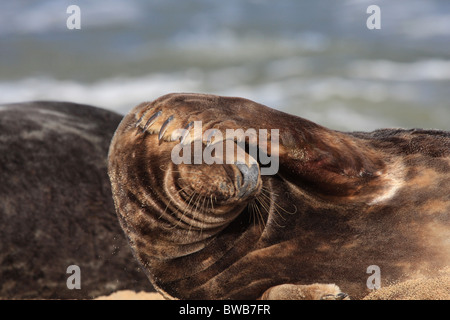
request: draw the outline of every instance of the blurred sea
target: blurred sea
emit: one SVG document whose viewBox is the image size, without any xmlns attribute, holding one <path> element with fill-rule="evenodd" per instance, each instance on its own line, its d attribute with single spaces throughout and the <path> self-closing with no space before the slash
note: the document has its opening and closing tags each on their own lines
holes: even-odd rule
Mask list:
<svg viewBox="0 0 450 320">
<path fill-rule="evenodd" d="M 450 0 L 340 0 L 299 1 L 295 0 L 230 0 L 224 1 L 202 0 L 111 0 L 107 1 L 77 0 L 17 0 L 0 2 L 0 103 L 40 99 L 61 100 L 90 104 L 114 110 L 124 114 L 141 101 L 149 101 L 169 92 L 201 92 L 244 97 L 339 130 L 371 130 L 382 127 L 418 127 L 450 130 Z M 381 30 L 370 30 L 366 27 L 367 7 L 374 4 L 381 8 Z M 73 3 L 81 8 L 81 30 L 68 30 L 66 8 Z"/>
</svg>

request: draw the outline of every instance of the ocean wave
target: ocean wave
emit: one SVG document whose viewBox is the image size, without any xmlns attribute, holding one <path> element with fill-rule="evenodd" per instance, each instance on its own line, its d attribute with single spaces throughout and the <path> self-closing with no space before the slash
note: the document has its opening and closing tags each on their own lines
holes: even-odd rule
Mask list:
<svg viewBox="0 0 450 320">
<path fill-rule="evenodd" d="M 145 76 L 132 78 L 121 77 L 109 78 L 90 83 L 49 78 L 28 78 L 16 81 L 0 81 L 0 103 L 18 102 L 33 100 L 48 100 L 69 101 L 94 105 L 125 114 L 136 105 L 144 101 L 150 101 L 162 95 L 172 92 L 198 92 L 229 96 L 238 96 L 247 98 L 269 106 L 278 109 L 304 117 L 311 117 L 311 119 L 338 129 L 355 130 L 373 129 L 383 126 L 393 126 L 415 115 L 424 113 L 419 102 L 421 93 L 415 83 L 397 83 L 374 81 L 364 81 L 339 77 L 284 76 L 277 74 L 274 78 L 260 82 L 252 82 L 248 77 L 252 77 L 252 71 L 246 68 L 231 67 L 207 72 L 197 69 L 190 69 L 185 72 L 149 74 Z M 284 63 L 279 61 L 267 66 L 269 71 L 278 66 L 283 69 Z M 392 106 L 397 106 L 398 112 L 393 116 Z M 305 66 L 299 61 L 295 62 L 300 67 Z M 428 113 L 432 114 L 433 108 L 429 107 Z M 401 115 L 409 111 L 407 116 Z M 436 124 L 441 125 L 438 118 Z M 290 70 L 285 72 L 290 76 Z"/>
<path fill-rule="evenodd" d="M 348 68 L 348 75 L 352 77 L 368 79 L 378 79 L 394 81 L 435 81 L 450 80 L 450 60 L 427 59 L 409 63 L 384 60 L 358 60 L 351 63 Z"/>
<path fill-rule="evenodd" d="M 68 101 L 95 105 L 109 109 L 123 114 L 127 112 L 134 106 L 143 101 L 149 101 L 163 94 L 173 91 L 194 91 L 199 89 L 195 80 L 174 77 L 161 74 L 151 75 L 138 78 L 119 78 L 105 79 L 91 84 L 65 80 L 62 81 L 50 78 L 29 78 L 12 82 L 0 82 L 1 101 L 2 103 L 32 100 L 49 100 Z"/>
<path fill-rule="evenodd" d="M 52 78 L 28 78 L 16 81 L 0 81 L 1 100 L 5 101 L 40 99 L 66 99 L 86 103 L 96 103 L 109 106 L 115 110 L 123 110 L 130 103 L 147 99 L 172 91 L 198 91 L 229 95 L 242 95 L 272 105 L 278 105 L 293 97 L 299 97 L 312 101 L 321 101 L 337 99 L 349 100 L 356 99 L 371 102 L 381 102 L 391 100 L 403 102 L 413 102 L 419 99 L 417 87 L 414 83 L 395 83 L 379 81 L 366 81 L 329 75 L 320 77 L 311 75 L 306 61 L 297 57 L 268 63 L 265 70 L 244 66 L 229 67 L 210 70 L 191 68 L 184 72 L 164 73 L 154 73 L 135 78 L 123 77 L 107 78 L 91 83 L 86 83 L 69 80 L 59 80 Z M 379 62 L 358 62 L 351 65 L 349 73 L 355 77 L 363 76 L 370 78 L 392 79 L 394 76 L 398 77 L 399 68 L 407 70 L 412 69 L 407 66 L 382 62 L 384 73 L 380 73 Z M 415 69 L 420 70 L 429 68 L 427 63 L 418 65 L 410 72 L 420 79 L 427 78 L 421 73 L 414 73 Z M 265 80 L 261 82 L 255 81 L 259 72 L 264 72 Z M 439 63 L 433 67 L 441 67 L 439 72 L 446 69 Z"/>
</svg>

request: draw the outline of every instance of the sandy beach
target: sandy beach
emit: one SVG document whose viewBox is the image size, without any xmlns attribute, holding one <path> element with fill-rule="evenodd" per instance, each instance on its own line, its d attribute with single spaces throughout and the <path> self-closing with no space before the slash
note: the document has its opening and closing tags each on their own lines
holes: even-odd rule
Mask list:
<svg viewBox="0 0 450 320">
<path fill-rule="evenodd" d="M 410 280 L 389 286 L 383 287 L 367 295 L 363 300 L 450 300 L 450 268 L 445 268 L 438 277 L 430 278 L 426 277 Z M 122 290 L 107 296 L 102 296 L 95 299 L 96 300 L 164 300 L 164 297 L 160 294 L 156 292 L 136 292 L 129 290 Z"/>
<path fill-rule="evenodd" d="M 95 299 L 96 300 L 165 300 L 164 298 L 161 294 L 154 292 L 146 292 L 142 291 L 138 292 L 135 292 L 131 290 L 121 290 L 123 291 L 118 291 L 107 296 L 101 296 Z"/>
</svg>

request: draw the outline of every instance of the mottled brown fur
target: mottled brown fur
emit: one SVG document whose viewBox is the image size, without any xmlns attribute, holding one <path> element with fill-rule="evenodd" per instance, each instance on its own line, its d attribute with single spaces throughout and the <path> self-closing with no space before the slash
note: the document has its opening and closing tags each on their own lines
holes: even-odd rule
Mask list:
<svg viewBox="0 0 450 320">
<path fill-rule="evenodd" d="M 112 142 L 109 157 L 109 172 L 117 211 L 123 228 L 138 259 L 145 268 L 152 283 L 168 297 L 199 299 L 252 299 L 260 297 L 269 288 L 285 284 L 335 284 L 353 298 L 363 298 L 369 291 L 366 285 L 368 265 L 378 265 L 381 270 L 382 285 L 425 275 L 430 276 L 450 264 L 450 220 L 449 216 L 450 194 L 450 133 L 436 130 L 417 130 L 385 129 L 367 133 L 362 132 L 348 133 L 331 130 L 301 118 L 278 111 L 245 99 L 196 94 L 172 94 L 138 106 L 124 118 Z M 170 151 L 179 142 L 171 141 L 171 132 L 195 120 L 203 120 L 203 130 L 214 128 L 224 131 L 228 128 L 280 129 L 280 171 L 275 175 L 258 177 L 262 185 L 243 203 L 231 197 L 216 206 L 229 208 L 229 215 L 218 228 L 193 228 L 183 224 L 186 217 L 179 212 L 188 199 L 172 198 L 181 191 L 176 188 L 179 178 L 198 181 L 195 174 L 189 176 L 187 168 L 171 163 Z M 215 186 L 218 180 L 229 176 L 228 187 L 235 186 L 233 167 L 200 165 L 206 175 L 212 175 L 208 185 Z M 194 217 L 200 221 L 217 209 L 199 204 Z M 158 141 L 159 128 L 172 115 L 173 119 L 163 137 Z M 162 115 L 146 129 L 146 122 L 159 110 Z M 199 165 L 188 168 L 197 174 Z M 218 188 L 211 195 L 223 195 Z"/>
</svg>

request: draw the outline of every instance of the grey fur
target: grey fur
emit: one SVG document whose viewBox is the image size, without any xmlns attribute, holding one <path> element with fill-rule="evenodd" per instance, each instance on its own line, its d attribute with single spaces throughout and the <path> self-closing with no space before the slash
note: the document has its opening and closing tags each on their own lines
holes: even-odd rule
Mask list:
<svg viewBox="0 0 450 320">
<path fill-rule="evenodd" d="M 152 290 L 150 285 L 133 257 L 117 220 L 113 204 L 106 166 L 108 148 L 112 136 L 122 117 L 115 113 L 86 105 L 58 102 L 31 102 L 27 103 L 4 105 L 0 108 L 0 298 L 18 299 L 29 298 L 91 298 L 121 289 Z M 66 273 L 67 266 L 77 264 L 81 271 L 81 289 L 69 290 L 66 285 L 67 278 L 71 275 Z"/>
</svg>

